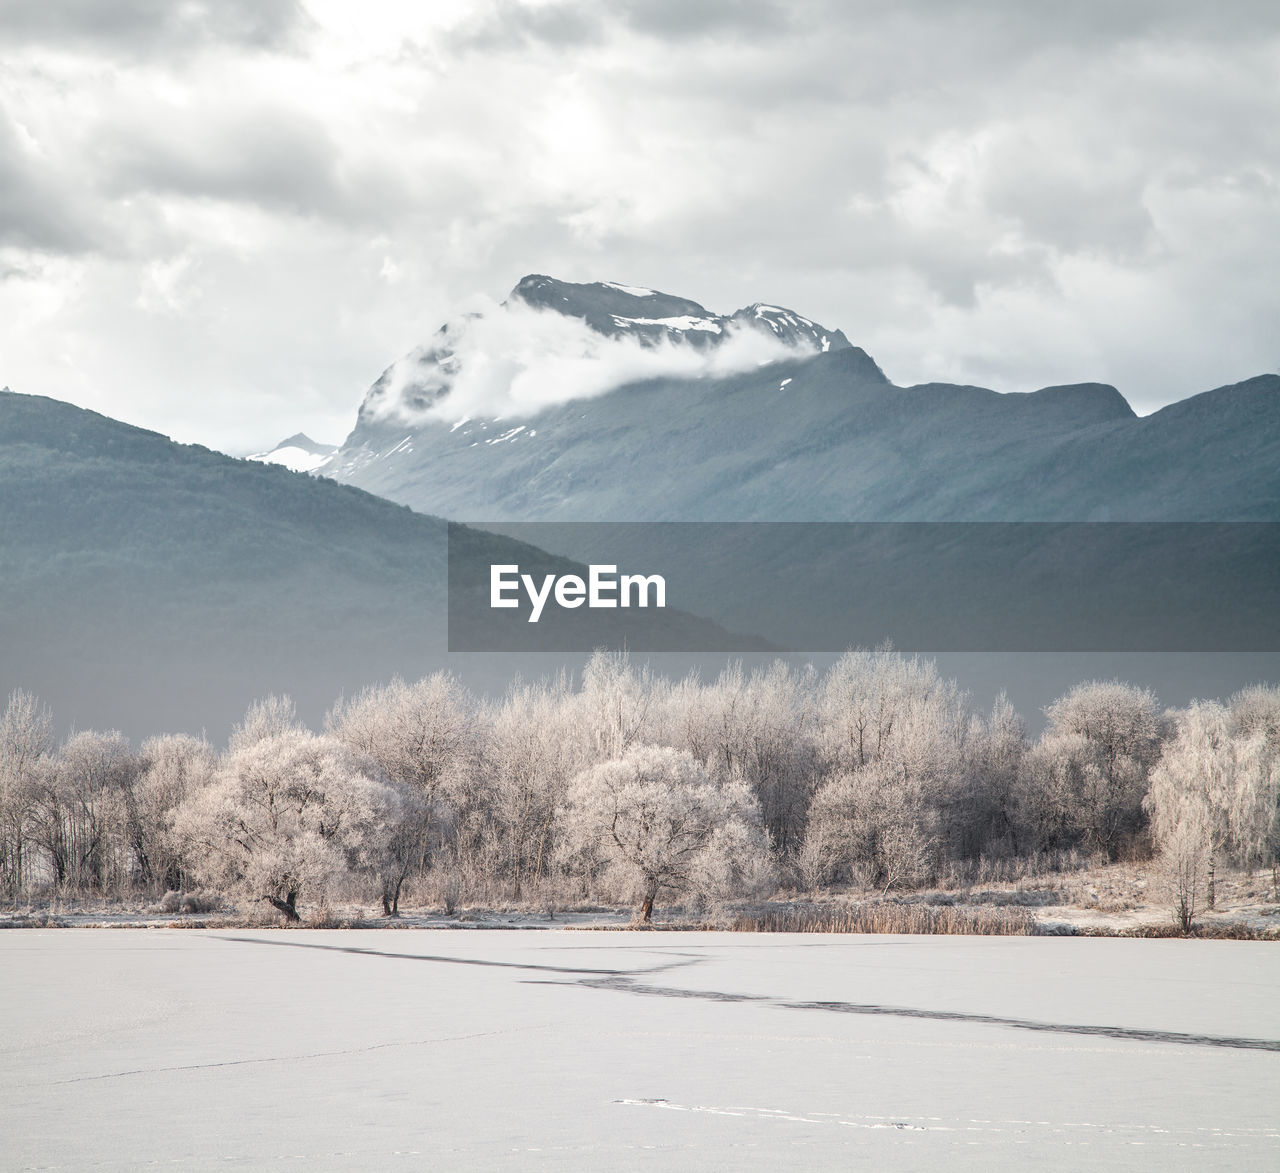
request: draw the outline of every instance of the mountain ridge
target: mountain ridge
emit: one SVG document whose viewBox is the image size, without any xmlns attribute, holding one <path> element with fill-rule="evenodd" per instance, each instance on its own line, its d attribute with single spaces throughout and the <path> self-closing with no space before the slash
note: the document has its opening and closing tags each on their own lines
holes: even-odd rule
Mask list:
<svg viewBox="0 0 1280 1173">
<path fill-rule="evenodd" d="M 518 562 L 527 573 L 584 574 L 581 564 L 500 535 L 459 527 L 347 485 L 173 441 L 163 435 L 58 400 L 4 391 L 0 403 L 0 697 L 19 687 L 35 692 L 73 723 L 150 729 L 198 728 L 201 721 L 227 727 L 251 700 L 272 691 L 289 693 L 317 717 L 338 695 L 398 674 L 412 678 L 442 667 L 455 623 L 463 632 L 492 621 L 487 590 L 449 605 L 449 541 L 460 542 L 476 565 Z M 653 645 L 766 648 L 764 641 L 734 636 L 684 611 L 674 599 L 669 609 L 627 614 L 628 630 Z M 542 628 L 514 629 L 513 651 L 539 637 Z M 608 644 L 612 630 L 594 642 Z"/>
<path fill-rule="evenodd" d="M 681 341 L 698 346 L 711 344 L 733 326 L 763 331 L 789 344 L 810 343 L 821 353 L 851 345 L 840 330 L 829 330 L 787 308 L 757 302 L 726 315 L 716 315 L 696 301 L 642 287 L 624 285 L 612 282 L 570 283 L 542 274 L 530 274 L 520 280 L 507 299 L 582 319 L 599 333 L 616 337 L 631 336 L 652 344 L 664 339 Z"/>
<path fill-rule="evenodd" d="M 833 340 L 825 352 L 810 343 L 741 370 L 702 369 L 627 379 L 595 395 L 559 402 L 516 417 L 447 411 L 462 358 L 432 392 L 416 399 L 404 417 L 369 406 L 391 381 L 385 372 L 362 402 L 352 434 L 318 472 L 418 508 L 479 521 L 572 520 L 868 521 L 1023 520 L 1280 520 L 1280 376 L 1265 375 L 1208 391 L 1140 417 L 1112 385 L 1087 381 L 1012 393 L 940 382 L 895 386 L 866 351 L 792 311 L 779 310 Z M 699 303 L 639 287 L 603 282 L 575 285 L 534 274 L 519 281 L 511 297 L 581 320 L 599 340 L 632 337 L 633 327 L 619 324 L 619 308 L 644 310 L 647 345 L 660 347 L 674 332 L 699 336 L 690 349 L 710 349 Z M 751 306 L 716 321 L 756 315 Z"/>
</svg>

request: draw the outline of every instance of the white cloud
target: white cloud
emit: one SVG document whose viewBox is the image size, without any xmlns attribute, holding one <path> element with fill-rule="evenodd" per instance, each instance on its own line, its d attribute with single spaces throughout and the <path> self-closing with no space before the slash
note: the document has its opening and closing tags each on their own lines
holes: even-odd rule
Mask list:
<svg viewBox="0 0 1280 1173">
<path fill-rule="evenodd" d="M 1272 278 L 1280 234 L 1280 8 L 1246 1 L 1213 10 L 1187 0 L 1042 6 L 1004 0 L 843 3 L 833 0 L 698 2 L 469 0 L 427 5 L 382 0 L 173 5 L 55 0 L 4 6 L 0 21 L 0 386 L 65 398 L 188 439 L 241 451 L 262 450 L 299 427 L 324 440 L 341 438 L 365 389 L 390 358 L 424 341 L 473 293 L 501 296 L 526 272 L 650 285 L 718 306 L 777 301 L 844 331 L 899 382 L 950 379 L 1018 390 L 1076 378 L 1115 382 L 1142 410 L 1280 364 L 1274 341 L 1280 288 Z"/>
</svg>

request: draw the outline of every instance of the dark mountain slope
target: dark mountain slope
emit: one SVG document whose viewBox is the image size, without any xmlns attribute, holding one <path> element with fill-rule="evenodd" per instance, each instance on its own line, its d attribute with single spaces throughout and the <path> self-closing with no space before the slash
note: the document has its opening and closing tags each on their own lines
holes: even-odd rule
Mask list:
<svg viewBox="0 0 1280 1173">
<path fill-rule="evenodd" d="M 212 727 L 221 733 L 252 699 L 269 691 L 290 691 L 314 717 L 343 691 L 398 674 L 415 676 L 441 667 L 446 647 L 447 523 L 343 485 L 185 445 L 59 401 L 0 392 L 0 693 L 23 686 L 53 703 L 60 721 L 119 725 L 129 730 Z M 580 567 L 497 535 L 475 531 L 465 543 L 474 563 L 513 562 L 532 572 L 567 573 Z M 672 609 L 639 616 L 649 640 L 676 646 L 742 646 L 710 625 Z M 484 623 L 488 600 L 478 593 L 463 620 Z"/>
<path fill-rule="evenodd" d="M 1004 396 L 980 388 L 933 385 L 898 388 L 849 370 L 860 352 L 849 350 L 716 380 L 661 380 L 629 386 L 598 399 L 555 407 L 527 422 L 534 436 L 478 445 L 442 424 L 399 430 L 389 448 L 409 439 L 411 451 L 368 460 L 347 474 L 353 482 L 396 500 L 474 520 L 1266 520 L 1280 519 L 1280 377 L 1268 376 L 1206 394 L 1145 418 L 1136 417 L 1113 388 L 1091 385 Z"/>
<path fill-rule="evenodd" d="M 208 726 L 221 733 L 250 700 L 270 690 L 288 691 L 313 709 L 376 674 L 410 671 L 442 646 L 438 622 L 444 598 L 444 523 L 356 490 L 263 464 L 239 461 L 46 398 L 0 394 L 0 685 L 27 688 L 53 704 L 60 722 L 114 724 L 133 731 Z"/>
</svg>

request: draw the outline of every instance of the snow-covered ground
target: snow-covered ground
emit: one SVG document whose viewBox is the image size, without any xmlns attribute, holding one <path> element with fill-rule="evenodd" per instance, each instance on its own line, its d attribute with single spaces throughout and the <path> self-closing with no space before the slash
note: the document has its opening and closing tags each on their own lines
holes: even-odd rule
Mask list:
<svg viewBox="0 0 1280 1173">
<path fill-rule="evenodd" d="M 1046 1169 L 1273 1170 L 1280 1166 L 1280 951 L 1274 944 L 1226 941 L 513 931 L 89 931 L 60 929 L 0 933 L 0 1166 L 6 1169 L 307 1169 L 792 1170 Z"/>
</svg>

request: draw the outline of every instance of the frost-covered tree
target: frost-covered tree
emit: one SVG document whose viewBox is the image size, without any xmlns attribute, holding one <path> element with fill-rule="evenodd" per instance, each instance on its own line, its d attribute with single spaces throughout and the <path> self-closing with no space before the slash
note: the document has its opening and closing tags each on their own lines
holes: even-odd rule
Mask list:
<svg viewBox="0 0 1280 1173">
<path fill-rule="evenodd" d="M 1049 724 L 1037 748 L 1036 765 L 1059 791 L 1070 827 L 1087 849 L 1102 851 L 1113 859 L 1123 844 L 1142 828 L 1142 804 L 1150 771 L 1160 752 L 1159 712 L 1155 696 L 1149 691 L 1115 681 L 1093 681 L 1077 686 L 1045 710 Z"/>
<path fill-rule="evenodd" d="M 255 701 L 249 706 L 241 723 L 234 728 L 230 737 L 228 749 L 233 752 L 267 738 L 293 732 L 301 731 L 304 727 L 298 718 L 293 700 L 288 695 L 270 694 L 265 697 Z"/>
<path fill-rule="evenodd" d="M 213 781 L 187 799 L 174 820 L 194 872 L 203 882 L 251 900 L 267 901 L 290 921 L 299 921 L 298 900 L 321 900 L 331 883 L 347 873 L 372 873 L 386 848 L 388 833 L 400 815 L 400 798 L 391 786 L 373 777 L 357 754 L 339 740 L 292 729 L 241 744 L 225 756 Z"/>
<path fill-rule="evenodd" d="M 410 874 L 427 870 L 444 822 L 474 770 L 481 742 L 474 700 L 450 674 L 440 672 L 411 684 L 397 677 L 385 685 L 367 687 L 352 699 L 338 703 L 326 718 L 326 730 L 335 738 L 374 761 L 389 780 L 413 794 L 413 801 L 404 805 L 404 822 L 397 828 L 396 849 L 385 861 L 383 901 L 386 914 L 397 913 L 400 890 Z"/>
<path fill-rule="evenodd" d="M 1280 755 L 1280 687 L 1262 684 L 1257 684 L 1239 691 L 1231 697 L 1228 705 L 1237 734 L 1246 738 L 1261 733 L 1268 752 L 1274 757 Z"/>
<path fill-rule="evenodd" d="M 666 736 L 678 747 L 689 750 L 715 777 L 745 781 L 759 800 L 771 843 L 780 854 L 797 849 L 819 772 L 819 754 L 814 734 L 815 714 L 812 699 L 815 677 L 811 668 L 799 673 L 781 661 L 745 676 L 740 663 L 729 666 L 712 684 L 704 684 L 695 677 L 686 678 L 669 696 Z"/>
<path fill-rule="evenodd" d="M 810 811 L 810 858 L 816 841 L 831 842 L 833 810 L 848 809 L 847 800 L 858 794 L 859 825 L 865 829 L 879 820 L 884 832 L 877 839 L 891 836 L 899 842 L 901 858 L 908 861 L 938 854 L 938 849 L 953 840 L 958 851 L 963 841 L 964 806 L 972 774 L 975 727 L 966 696 L 953 681 L 940 678 L 934 662 L 905 657 L 886 647 L 874 651 L 854 650 L 841 657 L 823 679 L 818 704 L 820 731 L 829 788 L 819 788 Z M 884 882 L 886 872 L 880 851 L 858 852 L 859 860 Z M 891 869 L 906 883 L 914 867 Z M 814 812 L 821 814 L 815 827 Z"/>
<path fill-rule="evenodd" d="M 1197 701 L 1176 715 L 1175 735 L 1167 742 L 1151 776 L 1150 791 L 1145 800 L 1156 842 L 1163 846 L 1177 839 L 1185 840 L 1187 826 L 1194 825 L 1203 837 L 1207 905 L 1214 908 L 1216 868 L 1228 861 L 1252 867 L 1264 854 L 1276 806 L 1276 781 L 1268 753 L 1265 732 L 1259 728 L 1247 736 L 1239 734 L 1229 709 L 1219 703 Z"/>
<path fill-rule="evenodd" d="M 652 741 L 651 732 L 666 689 L 666 682 L 656 677 L 648 665 L 635 666 L 626 652 L 597 650 L 583 669 L 580 699 L 582 718 L 595 758 L 602 761 L 621 757 L 633 747 Z"/>
<path fill-rule="evenodd" d="M 127 855 L 126 810 L 125 797 L 140 766 L 126 739 L 118 732 L 83 731 L 72 735 L 58 751 L 37 792 L 32 823 L 32 839 L 44 851 L 55 886 L 103 891 L 127 878 L 124 861 Z"/>
<path fill-rule="evenodd" d="M 824 675 L 779 663 L 749 673 L 733 664 L 709 683 L 694 676 L 673 684 L 624 654 L 598 652 L 580 675 L 513 686 L 501 701 L 481 704 L 448 675 L 372 687 L 334 706 L 321 739 L 307 732 L 288 697 L 269 696 L 249 707 L 220 763 L 205 742 L 183 737 L 152 738 L 136 756 L 119 734 L 78 733 L 55 751 L 48 712 L 24 692 L 14 694 L 0 719 L 0 888 L 12 893 L 42 882 L 100 892 L 129 885 L 153 892 L 201 880 L 273 902 L 286 915 L 337 875 L 356 872 L 379 881 L 385 914 L 395 915 L 406 879 L 420 873 L 484 899 L 553 898 L 565 878 L 634 892 L 645 916 L 661 894 L 679 891 L 695 897 L 749 890 L 773 863 L 808 885 L 853 882 L 889 890 L 926 882 L 945 861 L 1081 847 L 1115 856 L 1144 845 L 1148 813 L 1163 867 L 1182 876 L 1179 903 L 1192 911 L 1210 890 L 1210 863 L 1280 864 L 1280 689 L 1259 685 L 1236 694 L 1226 708 L 1203 705 L 1161 719 L 1150 693 L 1111 681 L 1083 684 L 1049 707 L 1046 733 L 1031 747 L 1019 716 L 1003 696 L 985 717 L 933 663 L 885 649 L 849 651 Z M 1142 806 L 1163 739 L 1169 743 L 1149 802 Z M 702 814 L 736 811 L 716 830 Z M 1190 830 L 1204 826 L 1198 849 Z"/>
<path fill-rule="evenodd" d="M 184 888 L 188 870 L 181 851 L 181 843 L 174 830 L 174 818 L 182 803 L 211 783 L 216 768 L 217 756 L 207 741 L 186 735 L 164 735 L 149 739 L 141 746 L 141 768 L 125 793 L 126 819 L 126 836 L 138 878 L 143 887 L 156 893 Z"/>
<path fill-rule="evenodd" d="M 573 779 L 565 804 L 563 853 L 570 865 L 597 871 L 608 881 L 639 894 L 641 919 L 650 921 L 656 899 L 665 892 L 709 899 L 742 894 L 763 883 L 769 874 L 768 850 L 757 801 L 743 782 L 716 782 L 691 755 L 668 747 L 639 746 L 622 757 L 596 765 Z"/>
<path fill-rule="evenodd" d="M 377 879 L 384 917 L 399 918 L 400 902 L 405 882 L 422 866 L 423 853 L 422 846 L 431 825 L 431 807 L 425 796 L 419 791 L 397 785 L 398 808 L 382 831 L 375 848 L 368 853 L 369 867 Z"/>
<path fill-rule="evenodd" d="M 467 839 L 469 848 L 476 849 L 487 834 L 490 840 L 489 856 L 512 886 L 514 896 L 519 900 L 528 882 L 539 883 L 550 873 L 555 856 L 557 839 L 557 811 L 564 801 L 571 778 L 591 763 L 593 755 L 585 741 L 580 699 L 572 693 L 564 675 L 532 685 L 514 684 L 501 704 L 494 706 L 487 715 L 488 734 L 484 757 L 484 829 L 471 828 Z"/>
<path fill-rule="evenodd" d="M 925 757 L 934 759 L 933 773 L 954 759 L 953 749 L 963 740 L 968 728 L 967 697 L 952 680 L 941 678 L 933 661 L 905 657 L 886 646 L 875 650 L 855 649 L 844 654 L 823 677 L 818 704 L 824 748 L 832 770 L 857 770 L 883 758 L 916 759 L 923 767 Z"/>
<path fill-rule="evenodd" d="M 10 696 L 0 722 L 0 891 L 18 893 L 26 880 L 27 865 L 26 852 L 33 808 L 51 764 L 54 741 L 51 713 L 33 695 L 17 689 Z"/>
<path fill-rule="evenodd" d="M 972 759 L 959 822 L 962 828 L 962 854 L 969 856 L 981 853 L 1017 856 L 1024 846 L 1025 836 L 1021 785 L 1027 750 L 1025 724 L 1003 692 L 997 698 L 988 717 L 978 723 L 971 735 Z"/>
<path fill-rule="evenodd" d="M 1193 930 L 1195 916 L 1205 896 L 1209 877 L 1209 844 L 1211 837 L 1204 808 L 1195 801 L 1185 801 L 1161 841 L 1155 861 L 1158 884 L 1172 907 L 1175 922 L 1185 935 Z"/>
<path fill-rule="evenodd" d="M 814 876 L 824 882 L 876 885 L 886 892 L 893 888 L 914 886 L 927 878 L 940 851 L 937 811 L 928 804 L 920 779 L 906 776 L 887 759 L 872 762 L 859 769 L 841 771 L 819 789 L 811 805 L 803 855 Z"/>
<path fill-rule="evenodd" d="M 1043 736 L 1029 748 L 1023 759 L 1017 793 L 1017 822 L 1022 831 L 1023 850 L 1047 851 L 1076 847 L 1082 841 L 1083 833 L 1077 797 L 1084 788 L 1081 764 L 1089 759 L 1089 749 L 1086 739 L 1079 735 L 1060 733 L 1050 738 Z"/>
<path fill-rule="evenodd" d="M 1237 735 L 1246 738 L 1260 735 L 1263 740 L 1276 803 L 1270 813 L 1269 822 L 1264 838 L 1261 861 L 1271 867 L 1273 885 L 1276 895 L 1280 898 L 1280 780 L 1280 686 L 1257 684 L 1236 693 L 1230 700 L 1229 704 Z"/>
</svg>

